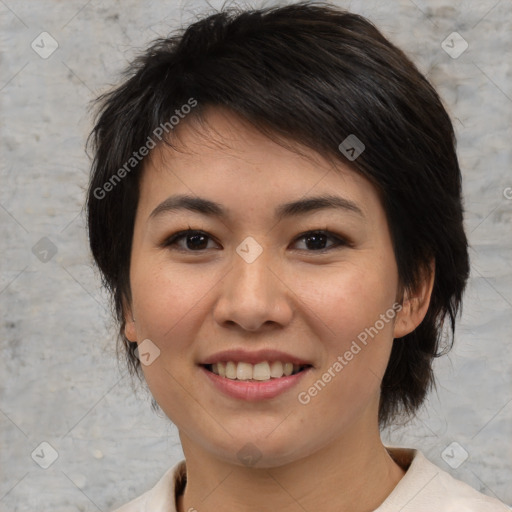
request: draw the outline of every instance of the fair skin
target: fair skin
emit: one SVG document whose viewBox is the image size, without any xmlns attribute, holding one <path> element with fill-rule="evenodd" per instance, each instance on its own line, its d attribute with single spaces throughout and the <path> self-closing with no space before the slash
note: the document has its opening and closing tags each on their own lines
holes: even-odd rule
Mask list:
<svg viewBox="0 0 512 512">
<path fill-rule="evenodd" d="M 211 109 L 206 117 L 213 132 L 198 132 L 183 124 L 179 136 L 185 152 L 162 145 L 153 150 L 142 175 L 131 255 L 130 282 L 133 302 L 125 307 L 126 336 L 132 341 L 152 340 L 161 353 L 149 366 L 142 366 L 148 386 L 162 409 L 178 428 L 187 466 L 187 487 L 177 503 L 178 510 L 259 512 L 263 510 L 344 512 L 370 512 L 382 503 L 403 476 L 405 471 L 394 462 L 381 442 L 377 420 L 380 386 L 394 340 L 414 330 L 427 312 L 433 279 L 426 280 L 405 302 L 402 310 L 306 405 L 299 403 L 297 393 L 308 390 L 350 347 L 353 340 L 395 304 L 400 294 L 397 268 L 383 206 L 372 184 L 341 163 L 335 168 L 311 149 L 301 148 L 309 159 L 285 149 L 226 111 Z M 199 363 L 216 352 L 233 348 L 252 350 L 275 348 L 309 361 L 312 367 L 297 386 L 271 399 L 251 402 L 221 394 L 209 381 Z M 164 200 L 175 194 L 198 196 L 218 203 L 228 211 L 225 219 L 185 210 L 149 215 Z M 273 211 L 281 204 L 327 194 L 350 200 L 359 210 L 324 208 L 276 220 Z M 248 235 L 256 240 L 263 252 L 249 264 L 235 250 Z M 236 455 L 248 442 L 256 447 L 259 459 L 254 466 L 245 465 Z M 188 227 L 208 234 L 198 242 L 193 233 L 166 247 L 163 241 Z M 304 232 L 324 230 L 350 242 L 336 247 L 336 238 L 309 240 Z"/>
</svg>

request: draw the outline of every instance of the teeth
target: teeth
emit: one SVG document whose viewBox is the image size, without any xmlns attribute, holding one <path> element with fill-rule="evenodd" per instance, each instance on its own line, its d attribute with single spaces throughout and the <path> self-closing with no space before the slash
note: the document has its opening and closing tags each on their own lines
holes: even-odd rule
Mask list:
<svg viewBox="0 0 512 512">
<path fill-rule="evenodd" d="M 271 374 L 270 367 L 268 363 L 268 362 L 257 363 L 253 368 L 252 377 L 254 380 L 263 381 L 269 380 L 271 378 Z"/>
<path fill-rule="evenodd" d="M 289 376 L 299 371 L 303 367 L 289 362 L 283 363 L 279 361 L 274 361 L 270 363 L 266 361 L 261 362 L 254 365 L 244 362 L 237 362 L 229 361 L 216 363 L 211 365 L 211 371 L 219 376 L 234 380 L 245 380 L 267 381 L 273 378 L 280 378 L 284 376 Z"/>
<path fill-rule="evenodd" d="M 283 366 L 281 362 L 279 361 L 275 361 L 271 363 L 270 368 L 270 376 L 274 378 L 279 378 L 283 376 Z"/>
<path fill-rule="evenodd" d="M 233 362 L 231 361 L 226 363 L 226 377 L 230 379 L 236 379 L 237 377 L 237 365 Z"/>
<path fill-rule="evenodd" d="M 249 380 L 253 378 L 253 365 L 249 364 L 250 363 L 239 362 L 237 366 L 236 374 L 236 378 L 239 380 Z"/>
</svg>

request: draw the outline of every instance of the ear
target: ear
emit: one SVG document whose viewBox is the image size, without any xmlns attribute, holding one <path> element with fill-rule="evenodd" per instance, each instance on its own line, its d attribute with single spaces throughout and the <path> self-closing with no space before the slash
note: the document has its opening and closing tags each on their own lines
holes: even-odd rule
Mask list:
<svg viewBox="0 0 512 512">
<path fill-rule="evenodd" d="M 127 339 L 132 342 L 137 342 L 137 336 L 136 329 L 135 320 L 132 313 L 131 306 L 127 304 L 127 302 L 123 299 L 123 312 L 125 325 L 124 326 L 124 333 Z"/>
<path fill-rule="evenodd" d="M 402 309 L 397 313 L 394 326 L 394 338 L 400 338 L 412 332 L 423 321 L 428 309 L 433 288 L 435 273 L 435 261 L 431 260 L 430 266 L 428 272 L 424 272 L 424 276 L 414 292 L 405 291 L 402 301 L 401 300 Z"/>
</svg>

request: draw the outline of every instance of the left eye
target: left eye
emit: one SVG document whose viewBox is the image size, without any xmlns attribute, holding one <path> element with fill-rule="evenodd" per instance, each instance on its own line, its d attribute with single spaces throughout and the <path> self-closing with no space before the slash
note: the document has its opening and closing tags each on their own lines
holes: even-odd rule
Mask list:
<svg viewBox="0 0 512 512">
<path fill-rule="evenodd" d="M 312 247 L 315 252 L 324 252 L 339 246 L 347 245 L 346 241 L 339 237 L 327 231 L 311 231 L 306 233 L 299 236 L 296 240 L 299 241 L 304 240 L 306 246 Z M 329 247 L 324 247 L 325 242 L 329 239 L 334 240 L 334 244 Z"/>
<path fill-rule="evenodd" d="M 213 239 L 207 233 L 195 230 L 184 230 L 176 233 L 170 236 L 163 244 L 166 247 L 176 246 L 180 250 L 191 252 L 197 252 L 202 251 L 208 248 L 208 241 Z M 303 241 L 308 249 L 297 249 L 300 250 L 305 250 L 308 252 L 325 252 L 340 246 L 349 245 L 345 240 L 327 231 L 310 231 L 300 235 L 295 239 L 295 243 Z M 331 246 L 325 247 L 326 243 L 329 239 L 334 242 Z M 185 240 L 185 248 L 177 242 Z"/>
</svg>

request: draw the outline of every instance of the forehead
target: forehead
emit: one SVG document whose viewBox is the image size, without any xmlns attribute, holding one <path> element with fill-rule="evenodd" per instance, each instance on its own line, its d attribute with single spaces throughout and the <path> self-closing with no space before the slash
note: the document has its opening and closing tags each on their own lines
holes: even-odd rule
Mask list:
<svg viewBox="0 0 512 512">
<path fill-rule="evenodd" d="M 140 185 L 140 207 L 149 216 L 149 210 L 173 193 L 213 197 L 217 202 L 254 208 L 269 208 L 273 205 L 302 197 L 315 196 L 335 193 L 358 205 L 363 212 L 381 207 L 376 189 L 369 181 L 341 161 L 336 164 L 316 151 L 289 140 L 275 141 L 266 136 L 242 119 L 226 110 L 210 109 L 204 116 L 204 122 L 190 121 L 183 123 L 169 145 L 161 144 L 152 151 L 144 168 Z"/>
</svg>

